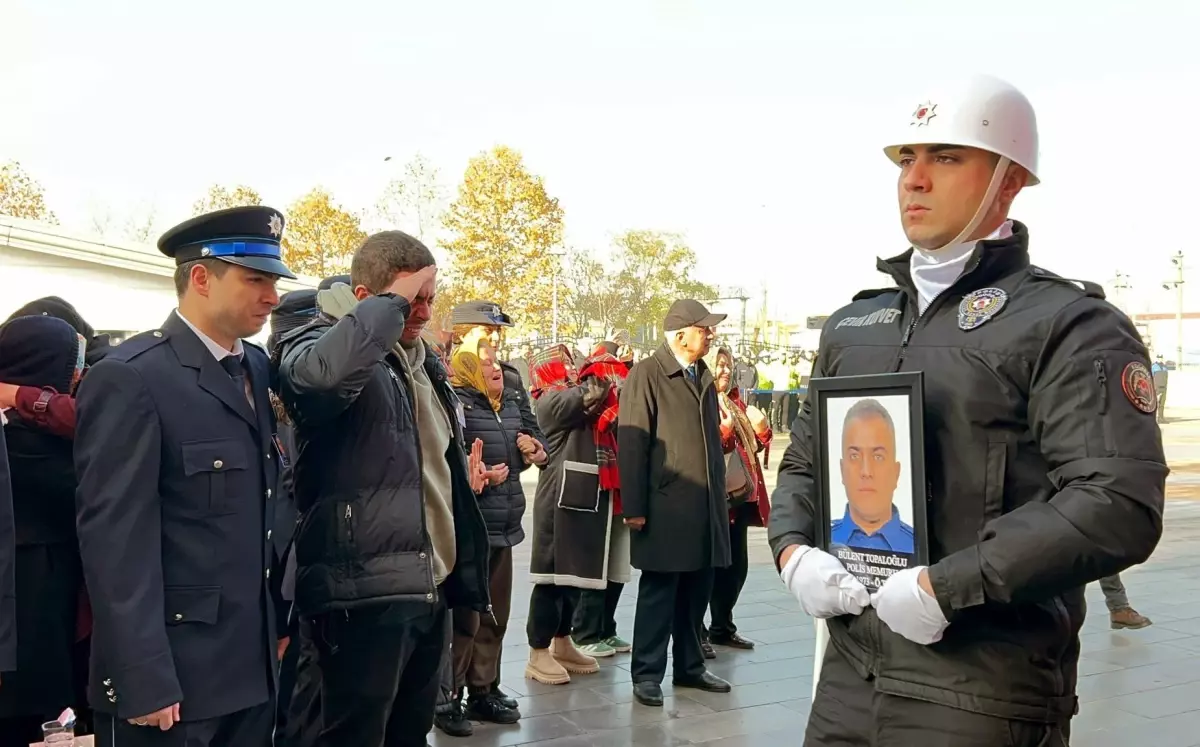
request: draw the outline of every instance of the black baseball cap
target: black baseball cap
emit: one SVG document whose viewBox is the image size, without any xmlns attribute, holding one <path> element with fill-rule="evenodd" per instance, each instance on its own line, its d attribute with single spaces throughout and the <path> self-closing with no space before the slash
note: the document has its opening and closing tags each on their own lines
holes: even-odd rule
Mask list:
<svg viewBox="0 0 1200 747">
<path fill-rule="evenodd" d="M 692 299 L 681 299 L 674 302 L 668 311 L 664 320 L 664 331 L 672 332 L 692 327 L 715 327 L 727 318 L 726 314 L 713 314 L 701 303 Z"/>
<path fill-rule="evenodd" d="M 451 325 L 478 325 L 508 327 L 513 326 L 511 318 L 503 312 L 499 304 L 490 301 L 472 300 L 459 305 L 453 308 L 451 316 Z"/>
<path fill-rule="evenodd" d="M 284 218 L 278 211 L 266 206 L 243 206 L 213 212 L 195 217 L 170 229 L 158 241 L 159 250 L 180 265 L 199 259 L 212 258 L 291 280 L 296 277 L 283 262 L 281 256 L 281 240 L 284 228 Z"/>
</svg>

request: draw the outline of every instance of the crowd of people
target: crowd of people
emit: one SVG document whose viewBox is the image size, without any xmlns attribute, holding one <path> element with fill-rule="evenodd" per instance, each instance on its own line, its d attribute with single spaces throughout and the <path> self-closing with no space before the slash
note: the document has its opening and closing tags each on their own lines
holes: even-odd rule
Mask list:
<svg viewBox="0 0 1200 747">
<path fill-rule="evenodd" d="M 601 659 L 629 653 L 633 699 L 642 707 L 661 707 L 668 666 L 676 689 L 731 692 L 706 666 L 718 647 L 753 648 L 733 620 L 748 568 L 748 527 L 766 525 L 781 579 L 806 613 L 827 622 L 829 633 L 805 745 L 1066 745 L 1073 713 L 1084 586 L 1147 559 L 1161 536 L 1165 466 L 1148 354 L 1132 325 L 1093 284 L 1068 281 L 1029 263 L 1029 230 L 1007 214 L 1019 191 L 1037 183 L 1037 122 L 1025 96 L 1001 80 L 976 76 L 963 88 L 940 90 L 913 112 L 885 152 L 899 167 L 898 200 L 911 251 L 878 264 L 895 285 L 862 293 L 825 323 L 813 377 L 924 371 L 929 564 L 896 572 L 873 594 L 821 545 L 814 411 L 807 401 L 794 421 L 773 494 L 768 495 L 762 467 L 774 434 L 767 416 L 741 396 L 732 351 L 713 344 L 723 318 L 692 298 L 674 301 L 662 322 L 663 344 L 636 364 L 622 340 L 602 342 L 583 360 L 555 344 L 526 360 L 528 381 L 498 354 L 511 318 L 486 299 L 455 308 L 449 345 L 425 339 L 437 290 L 436 259 L 420 241 L 396 230 L 373 234 L 354 252 L 349 273 L 279 297 L 276 280 L 293 277 L 280 253 L 285 217 L 268 207 L 233 208 L 193 218 L 162 235 L 158 249 L 174 260 L 178 306 L 160 326 L 112 346 L 60 298 L 35 301 L 0 326 L 0 550 L 0 747 L 29 744 L 69 704 L 99 745 L 422 747 L 435 726 L 450 736 L 469 736 L 474 722 L 517 723 L 521 704 L 501 688 L 501 650 L 513 608 L 513 546 L 531 544 L 526 678 L 556 686 L 596 673 Z M 634 569 L 641 571 L 633 630 L 618 631 L 615 610 Z M 538 473 L 530 510 L 520 476 Z M 270 323 L 266 348 L 248 342 Z"/>
<path fill-rule="evenodd" d="M 694 301 L 677 302 L 664 322 L 670 340 L 643 366 L 634 366 L 628 343 L 602 341 L 580 364 L 565 345 L 553 345 L 527 360 L 530 382 L 498 355 L 504 330 L 514 323 L 495 302 L 471 301 L 454 309 L 450 345 L 431 344 L 424 335 L 436 291 L 436 264 L 427 247 L 399 231 L 374 234 L 355 252 L 350 273 L 279 297 L 274 280 L 292 276 L 278 253 L 284 218 L 269 208 L 247 206 L 199 216 L 165 233 L 158 247 L 177 262 L 178 308 L 159 327 L 114 346 L 96 334 L 67 302 L 51 296 L 21 309 L 0 328 L 0 381 L 7 388 L 5 504 L 15 508 L 15 614 L 2 664 L 0 745 L 29 745 L 68 704 L 77 708 L 76 733 L 94 732 L 97 744 L 186 744 L 423 745 L 433 724 L 449 735 L 470 736 L 474 720 L 510 725 L 520 719 L 518 703 L 500 688 L 500 661 L 513 595 L 513 547 L 525 541 L 523 472 L 535 468 L 527 677 L 551 685 L 599 671 L 597 659 L 633 651 L 637 699 L 659 706 L 669 638 L 676 640 L 675 686 L 727 692 L 730 686 L 705 671 L 712 644 L 753 647 L 736 633 L 731 614 L 747 570 L 745 527 L 767 515 L 759 453 L 771 440 L 764 416 L 738 399 L 730 350 L 717 351 L 715 372 L 704 363 L 721 318 Z M 644 570 L 633 644 L 618 633 L 614 614 L 633 562 Z M 732 512 L 726 507 L 725 454 L 742 461 L 754 487 Z M 731 543 L 739 558 L 714 591 L 712 569 L 729 565 Z M 246 342 L 270 322 L 266 348 Z M 660 484 L 675 478 L 669 497 L 655 496 Z M 703 614 L 711 602 L 714 625 L 703 631 Z"/>
</svg>

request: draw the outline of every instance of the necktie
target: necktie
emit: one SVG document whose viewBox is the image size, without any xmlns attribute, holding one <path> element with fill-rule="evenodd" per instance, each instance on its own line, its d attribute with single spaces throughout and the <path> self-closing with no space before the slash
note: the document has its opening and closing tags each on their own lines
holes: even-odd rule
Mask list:
<svg viewBox="0 0 1200 747">
<path fill-rule="evenodd" d="M 250 390 L 247 384 L 246 373 L 242 358 L 239 356 L 230 355 L 221 359 L 220 364 L 230 376 L 237 388 L 244 393 L 252 409 L 254 405 Z"/>
<path fill-rule="evenodd" d="M 690 365 L 684 370 L 689 381 L 694 385 L 697 381 L 697 367 L 695 363 Z"/>
</svg>

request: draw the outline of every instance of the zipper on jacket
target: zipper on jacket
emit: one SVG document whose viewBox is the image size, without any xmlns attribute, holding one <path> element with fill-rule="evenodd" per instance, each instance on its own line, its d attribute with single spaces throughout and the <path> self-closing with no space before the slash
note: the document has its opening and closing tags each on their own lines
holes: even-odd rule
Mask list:
<svg viewBox="0 0 1200 747">
<path fill-rule="evenodd" d="M 347 545 L 352 545 L 353 541 L 352 508 L 351 504 L 347 503 L 345 509 L 343 517 L 344 535 L 344 540 Z"/>
<path fill-rule="evenodd" d="M 1100 359 L 1093 359 L 1093 365 L 1095 374 L 1100 390 L 1100 408 L 1099 412 L 1102 422 L 1104 438 L 1104 445 L 1107 453 L 1111 454 L 1116 451 L 1115 440 L 1113 436 L 1110 420 L 1107 416 L 1109 407 L 1108 381 L 1104 361 Z"/>
<path fill-rule="evenodd" d="M 413 419 L 415 441 L 418 454 L 418 484 L 420 493 L 422 525 L 422 533 L 429 547 L 429 551 L 426 566 L 429 587 L 430 591 L 428 595 L 431 601 L 436 601 L 438 597 L 436 580 L 433 569 L 434 559 L 433 543 L 428 527 L 424 496 L 423 455 L 419 433 L 419 425 L 416 421 L 417 414 L 414 395 L 411 390 L 415 385 L 415 374 L 413 374 L 409 386 L 402 390 L 399 378 L 392 366 L 384 362 L 396 388 L 409 403 Z"/>
<path fill-rule="evenodd" d="M 919 291 L 913 286 L 911 291 L 901 283 L 901 289 L 909 300 L 913 316 L 902 338 L 899 352 L 893 371 L 901 370 L 908 346 L 912 336 L 920 322 L 932 316 L 932 312 L 939 310 L 942 303 L 961 282 L 966 279 L 977 269 L 982 255 L 977 255 L 969 263 L 957 280 L 934 297 L 923 312 L 920 309 Z M 911 277 L 908 282 L 911 286 Z"/>
</svg>

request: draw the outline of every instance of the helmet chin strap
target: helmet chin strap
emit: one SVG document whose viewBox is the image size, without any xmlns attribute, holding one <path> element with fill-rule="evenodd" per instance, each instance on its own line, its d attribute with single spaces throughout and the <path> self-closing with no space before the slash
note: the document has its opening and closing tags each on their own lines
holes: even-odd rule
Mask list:
<svg viewBox="0 0 1200 747">
<path fill-rule="evenodd" d="M 987 189 L 974 216 L 955 238 L 941 247 L 932 251 L 936 253 L 961 243 L 974 233 L 994 202 L 1011 161 L 1006 157 L 1001 156 L 995 168 Z"/>
</svg>

